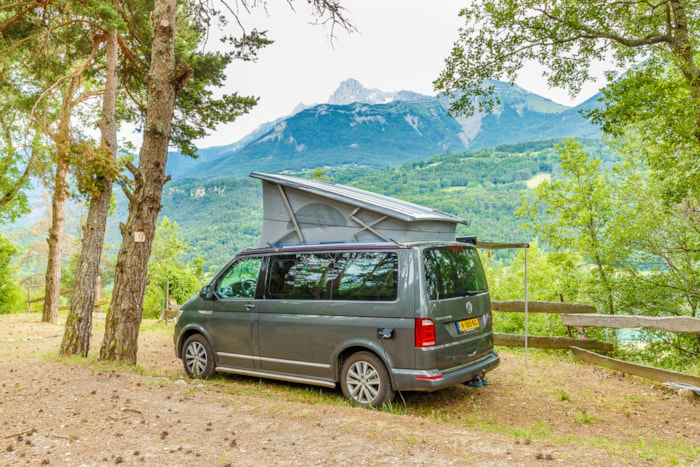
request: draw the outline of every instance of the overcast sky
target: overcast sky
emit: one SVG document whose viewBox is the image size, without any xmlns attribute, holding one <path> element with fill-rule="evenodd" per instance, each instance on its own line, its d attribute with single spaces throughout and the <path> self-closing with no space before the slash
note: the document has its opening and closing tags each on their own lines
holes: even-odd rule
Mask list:
<svg viewBox="0 0 700 467">
<path fill-rule="evenodd" d="M 313 24 L 306 0 L 295 0 L 293 12 L 284 0 L 272 0 L 266 16 L 261 9 L 252 11 L 253 17 L 242 17 L 246 24 L 268 31 L 268 35 L 275 43 L 261 50 L 257 62 L 235 62 L 228 69 L 227 91 L 261 98 L 256 108 L 230 125 L 221 126 L 208 137 L 197 142 L 200 148 L 229 144 L 241 139 L 261 124 L 289 114 L 300 104 L 324 103 L 344 79 L 355 78 L 366 87 L 389 91 L 408 90 L 430 95 L 435 95 L 432 83 L 438 76 L 457 36 L 461 20 L 457 14 L 467 0 L 348 0 L 343 2 L 358 32 L 349 34 L 338 29 L 331 45 L 328 28 Z M 588 85 L 576 99 L 570 98 L 566 91 L 547 88 L 538 70 L 534 67 L 527 70 L 517 84 L 526 89 L 566 105 L 575 105 L 591 97 L 602 83 Z"/>
</svg>

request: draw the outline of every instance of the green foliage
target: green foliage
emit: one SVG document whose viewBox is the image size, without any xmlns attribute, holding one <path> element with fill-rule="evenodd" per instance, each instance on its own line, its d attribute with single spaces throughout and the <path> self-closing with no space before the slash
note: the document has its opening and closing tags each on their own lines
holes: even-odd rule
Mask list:
<svg viewBox="0 0 700 467">
<path fill-rule="evenodd" d="M 240 250 L 257 245 L 260 234 L 262 219 L 262 195 L 259 182 L 252 180 L 224 179 L 201 181 L 185 179 L 174 181 L 166 186 L 163 195 L 163 206 L 162 214 L 175 221 L 180 225 L 180 235 L 192 246 L 184 255 L 187 261 L 192 261 L 198 254 L 206 260 L 203 266 L 206 271 L 216 270 L 223 265 Z"/>
<path fill-rule="evenodd" d="M 321 168 L 317 168 L 312 171 L 312 179 L 316 180 L 327 181 L 327 177 L 325 175 L 325 171 Z"/>
<path fill-rule="evenodd" d="M 24 310 L 24 294 L 18 283 L 17 271 L 15 266 L 11 263 L 18 253 L 17 247 L 10 242 L 6 237 L 0 235 L 0 314 L 16 313 Z"/>
<path fill-rule="evenodd" d="M 700 192 L 700 179 L 697 167 L 700 162 L 700 146 L 698 142 L 698 122 L 694 113 L 693 92 L 686 83 L 681 72 L 672 66 L 670 57 L 663 56 L 650 59 L 627 73 L 626 79 L 613 83 L 603 90 L 604 96 L 602 107 L 591 111 L 588 115 L 591 121 L 599 125 L 622 146 L 621 150 L 628 152 L 630 147 L 629 141 L 635 141 L 633 151 L 636 158 L 645 165 L 664 186 L 663 196 L 673 203 L 677 203 L 688 197 L 696 197 Z"/>
<path fill-rule="evenodd" d="M 590 277 L 599 282 L 599 286 L 590 288 L 590 292 L 594 293 L 593 300 L 603 304 L 608 313 L 615 314 L 614 289 L 614 269 L 624 258 L 625 250 L 621 249 L 617 239 L 613 220 L 616 214 L 615 199 L 612 193 L 613 185 L 606 172 L 601 171 L 601 160 L 588 157 L 576 140 L 570 139 L 560 150 L 563 179 L 552 183 L 544 183 L 535 188 L 536 200 L 533 204 L 523 200 L 523 207 L 518 213 L 533 220 L 533 231 L 544 241 L 556 250 L 572 249 L 582 255 L 586 262 L 593 265 L 594 274 Z M 549 220 L 541 221 L 542 214 Z"/>
<path fill-rule="evenodd" d="M 587 302 L 585 284 L 590 281 L 590 273 L 584 261 L 579 255 L 568 250 L 559 252 L 545 251 L 540 248 L 537 241 L 533 241 L 527 250 L 518 250 L 517 255 L 507 264 L 489 259 L 490 253 L 485 256 L 484 265 L 489 284 L 490 293 L 493 300 L 525 300 L 525 259 L 527 255 L 527 266 L 528 300 L 562 302 Z M 538 313 L 528 315 L 528 331 L 529 335 L 552 336 L 565 336 L 567 331 L 559 315 Z M 523 313 L 494 312 L 494 328 L 496 332 L 516 334 L 525 334 L 525 318 Z"/>
<path fill-rule="evenodd" d="M 194 295 L 198 290 L 202 282 L 202 260 L 199 256 L 191 264 L 186 264 L 182 258 L 185 252 L 190 248 L 189 244 L 180 238 L 178 224 L 165 217 L 158 222 L 151 255 L 149 262 L 147 276 L 148 283 L 144 300 L 144 317 L 159 318 L 162 308 L 162 304 L 165 299 L 166 288 L 168 288 L 170 296 L 175 298 L 180 305 Z"/>
<path fill-rule="evenodd" d="M 562 151 L 563 180 L 542 184 L 536 190 L 535 200 L 524 204 L 521 214 L 529 216 L 541 240 L 559 252 L 573 251 L 584 260 L 580 266 L 589 272 L 579 275 L 579 298 L 597 305 L 600 312 L 658 316 L 697 316 L 700 303 L 700 290 L 697 279 L 700 275 L 700 232 L 697 227 L 696 202 L 690 198 L 678 203 L 671 203 L 666 195 L 666 182 L 655 176 L 655 171 L 644 166 L 646 146 L 640 151 L 641 143 L 631 138 L 616 142 L 623 158 L 610 173 L 601 170 L 599 161 L 586 156 L 572 141 Z M 700 341 L 697 337 L 645 331 L 634 335 L 645 344 L 641 347 L 624 346 L 623 351 L 635 360 L 677 369 L 696 367 L 700 354 Z"/>
<path fill-rule="evenodd" d="M 461 10 L 460 15 L 464 20 L 459 36 L 440 76 L 435 85 L 440 90 L 454 92 L 458 98 L 452 109 L 469 114 L 477 109 L 491 111 L 498 103 L 492 94 L 493 86 L 487 81 L 499 79 L 513 83 L 527 63 L 534 62 L 540 65 L 543 76 L 551 87 L 564 87 L 576 94 L 584 82 L 591 80 L 593 64 L 607 61 L 612 57 L 617 67 L 623 68 L 633 64 L 641 57 L 657 56 L 674 52 L 676 66 L 687 74 L 688 82 L 692 76 L 692 46 L 697 38 L 696 24 L 698 20 L 696 8 L 682 1 L 659 5 L 631 0 L 612 2 L 553 0 L 540 1 L 526 0 L 478 0 Z"/>
</svg>

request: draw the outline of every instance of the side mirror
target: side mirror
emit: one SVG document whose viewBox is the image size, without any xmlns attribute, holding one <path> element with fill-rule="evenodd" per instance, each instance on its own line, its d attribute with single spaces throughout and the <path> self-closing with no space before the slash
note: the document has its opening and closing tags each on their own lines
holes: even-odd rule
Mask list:
<svg viewBox="0 0 700 467">
<path fill-rule="evenodd" d="M 206 300 L 210 300 L 214 297 L 212 290 L 211 285 L 206 285 L 201 288 L 199 295 L 202 299 Z"/>
</svg>

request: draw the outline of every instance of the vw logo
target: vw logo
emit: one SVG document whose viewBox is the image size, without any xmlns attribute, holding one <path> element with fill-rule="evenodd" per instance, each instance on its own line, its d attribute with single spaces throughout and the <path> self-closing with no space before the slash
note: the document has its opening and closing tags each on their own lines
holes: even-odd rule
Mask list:
<svg viewBox="0 0 700 467">
<path fill-rule="evenodd" d="M 471 302 L 466 302 L 466 312 L 467 314 L 471 314 L 473 310 L 472 311 L 472 306 Z"/>
</svg>

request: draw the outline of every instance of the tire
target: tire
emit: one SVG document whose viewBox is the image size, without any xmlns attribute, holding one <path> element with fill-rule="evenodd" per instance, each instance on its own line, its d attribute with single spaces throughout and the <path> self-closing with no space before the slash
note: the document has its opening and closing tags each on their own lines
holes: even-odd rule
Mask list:
<svg viewBox="0 0 700 467">
<path fill-rule="evenodd" d="M 394 398 L 395 392 L 392 388 L 388 372 L 382 361 L 373 353 L 362 351 L 353 354 L 347 358 L 342 367 L 340 381 L 343 394 L 355 404 L 367 407 L 380 408 L 385 402 L 391 402 Z"/>
<path fill-rule="evenodd" d="M 183 348 L 182 359 L 185 371 L 190 378 L 201 379 L 209 379 L 215 372 L 215 364 L 211 347 L 205 337 L 200 334 L 196 334 L 189 337 L 185 342 Z"/>
</svg>

